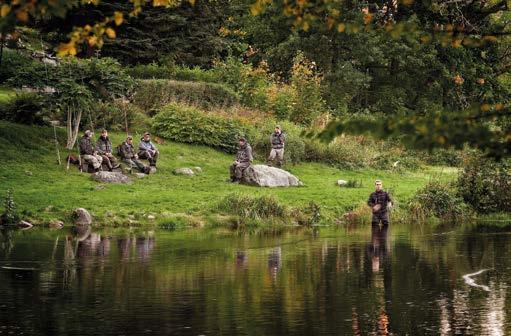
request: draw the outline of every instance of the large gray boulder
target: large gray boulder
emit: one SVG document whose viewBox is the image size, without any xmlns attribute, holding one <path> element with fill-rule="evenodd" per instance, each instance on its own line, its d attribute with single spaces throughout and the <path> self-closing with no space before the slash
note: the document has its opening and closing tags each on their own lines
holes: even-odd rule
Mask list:
<svg viewBox="0 0 511 336">
<path fill-rule="evenodd" d="M 282 187 L 301 186 L 302 184 L 297 177 L 284 170 L 277 168 L 264 165 L 253 165 L 245 170 L 243 176 L 242 183 L 245 184 L 263 187 Z"/>
<path fill-rule="evenodd" d="M 107 183 L 129 183 L 130 181 L 129 177 L 119 172 L 100 171 L 91 175 L 93 180 L 100 182 Z"/>
<path fill-rule="evenodd" d="M 77 225 L 88 225 L 92 224 L 92 217 L 88 211 L 86 209 L 82 208 L 78 208 L 73 211 L 73 215 L 74 223 Z"/>
</svg>

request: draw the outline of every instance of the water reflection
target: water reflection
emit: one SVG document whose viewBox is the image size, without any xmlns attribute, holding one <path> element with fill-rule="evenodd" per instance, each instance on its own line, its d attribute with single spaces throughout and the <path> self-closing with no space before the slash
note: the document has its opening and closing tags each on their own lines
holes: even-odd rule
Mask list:
<svg viewBox="0 0 511 336">
<path fill-rule="evenodd" d="M 0 326 L 9 326 L 9 331 L 38 335 L 90 334 L 95 335 L 185 334 L 290 335 L 505 335 L 511 332 L 507 284 L 511 278 L 511 235 L 456 235 L 428 236 L 376 227 L 316 236 L 282 236 L 237 238 L 193 233 L 106 232 L 83 227 L 68 232 L 16 232 L 9 235 L 10 244 L 0 250 Z M 478 277 L 477 282 L 488 286 L 489 292 L 465 285 L 462 276 L 482 268 L 491 269 Z M 16 316 L 29 316 L 21 320 Z"/>
</svg>

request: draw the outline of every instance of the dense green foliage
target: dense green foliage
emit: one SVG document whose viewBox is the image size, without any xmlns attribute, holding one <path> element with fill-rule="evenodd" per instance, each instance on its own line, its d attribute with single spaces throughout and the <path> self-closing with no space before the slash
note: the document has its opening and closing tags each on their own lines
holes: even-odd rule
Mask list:
<svg viewBox="0 0 511 336">
<path fill-rule="evenodd" d="M 16 206 L 16 202 L 15 204 L 12 190 L 8 190 L 4 201 L 4 210 L 2 214 L 0 216 L 0 223 L 3 225 L 15 225 L 20 220 L 20 216 L 17 211 Z"/>
<path fill-rule="evenodd" d="M 45 123 L 43 106 L 44 104 L 44 99 L 41 95 L 34 93 L 25 93 L 18 93 L 4 104 L 0 104 L 0 119 L 31 125 L 41 125 Z"/>
<path fill-rule="evenodd" d="M 54 19 L 40 24 L 41 28 L 47 33 L 45 37 L 55 45 L 67 40 L 69 32 L 76 26 L 84 26 L 94 20 L 98 21 L 117 12 L 123 13 L 126 20 L 125 24 L 116 28 L 116 38 L 112 40 L 106 40 L 101 52 L 103 56 L 114 57 L 124 64 L 148 63 L 158 61 L 177 64 L 206 66 L 211 65 L 213 59 L 224 56 L 235 46 L 227 39 L 217 33 L 222 24 L 228 17 L 232 9 L 231 2 L 223 0 L 219 1 L 199 0 L 193 6 L 188 2 L 182 2 L 179 6 L 171 8 L 152 8 L 146 5 L 143 11 L 136 18 L 128 15 L 134 6 L 128 2 L 105 0 L 96 6 L 92 5 L 80 7 L 70 11 L 64 19 Z M 92 56 L 97 48 L 84 45 L 80 55 L 85 56 Z"/>
<path fill-rule="evenodd" d="M 135 95 L 133 100 L 134 104 L 144 110 L 148 115 L 154 115 L 156 110 L 169 103 L 174 102 L 180 102 L 206 109 L 215 108 L 222 108 L 229 107 L 239 102 L 237 94 L 227 86 L 221 84 L 201 82 L 193 82 L 157 79 L 155 80 L 142 80 L 138 82 Z"/>
<path fill-rule="evenodd" d="M 433 217 L 445 220 L 455 220 L 463 217 L 467 217 L 470 213 L 468 206 L 464 203 L 462 198 L 457 193 L 456 189 L 452 186 L 435 181 L 432 181 L 418 191 L 408 204 L 413 218 L 417 220 L 427 220 Z"/>
<path fill-rule="evenodd" d="M 464 164 L 457 183 L 460 194 L 466 202 L 473 207 L 476 211 L 481 213 L 500 212 L 511 212 L 511 165 L 509 161 L 497 162 L 483 158 L 479 155 L 475 155 L 467 160 Z"/>
<path fill-rule="evenodd" d="M 187 107 L 173 103 L 164 107 L 161 112 L 154 117 L 153 124 L 153 129 L 155 133 L 167 139 L 180 142 L 187 143 L 204 145 L 223 150 L 229 153 L 235 152 L 237 148 L 237 139 L 241 136 L 246 136 L 248 130 L 241 123 L 235 120 L 229 120 L 218 116 L 205 114 L 193 107 Z"/>
</svg>

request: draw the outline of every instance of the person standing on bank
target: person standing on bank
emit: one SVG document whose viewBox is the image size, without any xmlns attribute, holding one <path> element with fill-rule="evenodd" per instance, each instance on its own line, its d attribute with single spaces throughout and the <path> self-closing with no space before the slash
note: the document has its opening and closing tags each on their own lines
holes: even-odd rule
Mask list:
<svg viewBox="0 0 511 336">
<path fill-rule="evenodd" d="M 241 181 L 243 177 L 243 173 L 251 164 L 253 160 L 252 148 L 245 138 L 239 138 L 239 146 L 235 161 L 230 167 L 230 176 L 231 182 L 236 183 Z"/>
<path fill-rule="evenodd" d="M 270 137 L 270 141 L 272 149 L 268 158 L 268 165 L 273 166 L 274 159 L 277 159 L 276 166 L 280 168 L 283 164 L 284 155 L 285 135 L 282 131 L 281 126 L 277 125 L 274 132 Z"/>
<path fill-rule="evenodd" d="M 382 190 L 382 180 L 375 180 L 375 192 L 371 193 L 368 200 L 367 205 L 371 208 L 372 212 L 372 226 L 379 226 L 380 222 L 385 226 L 389 226 L 389 220 L 388 211 L 392 206 L 392 200 L 388 192 Z"/>
</svg>

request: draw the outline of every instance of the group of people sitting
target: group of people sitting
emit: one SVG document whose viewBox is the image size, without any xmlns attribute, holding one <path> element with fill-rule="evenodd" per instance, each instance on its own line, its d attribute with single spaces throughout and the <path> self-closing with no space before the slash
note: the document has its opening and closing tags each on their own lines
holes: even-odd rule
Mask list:
<svg viewBox="0 0 511 336">
<path fill-rule="evenodd" d="M 93 142 L 93 131 L 86 130 L 79 143 L 80 155 L 82 159 L 93 167 L 95 172 L 102 170 L 102 166 L 105 165 L 109 171 L 119 168 L 119 164 L 116 157 L 113 153 L 113 147 L 108 135 L 108 130 L 102 130 L 101 134 L 95 144 Z M 126 140 L 117 147 L 117 154 L 126 165 L 129 170 L 136 169 L 143 173 L 149 173 L 151 165 L 155 167 L 159 154 L 158 150 L 151 140 L 150 133 L 145 132 L 139 142 L 138 153 L 135 149 L 132 136 L 127 136 Z M 139 160 L 146 159 L 149 161 L 149 167 Z"/>
</svg>

